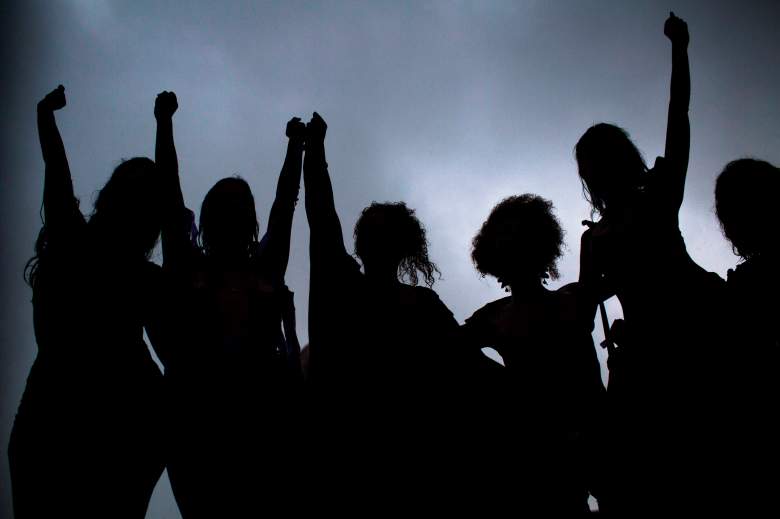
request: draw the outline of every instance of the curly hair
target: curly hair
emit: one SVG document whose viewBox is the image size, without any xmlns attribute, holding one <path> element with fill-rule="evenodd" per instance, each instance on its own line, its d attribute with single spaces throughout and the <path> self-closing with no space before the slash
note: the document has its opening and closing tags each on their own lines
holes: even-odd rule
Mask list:
<svg viewBox="0 0 780 519">
<path fill-rule="evenodd" d="M 483 276 L 490 275 L 503 280 L 510 280 L 522 277 L 535 276 L 541 279 L 549 278 L 558 279 L 557 261 L 562 255 L 563 239 L 564 233 L 560 224 L 553 212 L 553 203 L 532 193 L 507 197 L 494 207 L 472 242 L 472 260 L 476 268 Z"/>
<path fill-rule="evenodd" d="M 777 229 L 780 224 L 780 218 L 776 209 L 777 198 L 780 194 L 780 169 L 765 161 L 752 159 L 740 159 L 728 163 L 716 180 L 715 195 L 715 209 L 723 234 L 731 242 L 734 253 L 747 260 L 773 247 L 777 248 Z"/>
<path fill-rule="evenodd" d="M 630 138 L 627 131 L 613 124 L 600 123 L 591 127 L 584 133 L 575 146 L 574 151 L 584 196 L 591 206 L 593 211 L 603 215 L 610 202 L 624 196 L 628 192 L 642 185 L 648 168 L 642 155 Z"/>
<path fill-rule="evenodd" d="M 428 253 L 428 245 L 425 229 L 415 214 L 414 210 L 407 207 L 404 202 L 388 203 L 374 202 L 363 210 L 354 228 L 355 253 L 364 264 L 373 257 L 380 257 L 394 261 L 399 261 L 398 276 L 401 281 L 407 280 L 412 285 L 418 285 L 418 272 L 422 274 L 425 283 L 429 288 L 434 284 L 436 275 L 440 275 L 438 268 L 430 259 Z"/>
</svg>

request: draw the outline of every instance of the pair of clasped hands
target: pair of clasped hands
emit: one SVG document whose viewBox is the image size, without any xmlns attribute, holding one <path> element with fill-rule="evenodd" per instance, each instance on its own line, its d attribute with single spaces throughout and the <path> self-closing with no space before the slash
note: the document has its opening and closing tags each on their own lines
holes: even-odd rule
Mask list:
<svg viewBox="0 0 780 519">
<path fill-rule="evenodd" d="M 298 117 L 294 117 L 287 123 L 286 130 L 286 135 L 290 140 L 299 143 L 302 147 L 307 142 L 314 142 L 324 140 L 327 128 L 327 124 L 317 112 L 314 112 L 310 121 L 306 124 Z M 158 120 L 171 118 L 178 108 L 177 98 L 174 92 L 163 91 L 156 97 L 154 112 L 155 116 Z"/>
</svg>

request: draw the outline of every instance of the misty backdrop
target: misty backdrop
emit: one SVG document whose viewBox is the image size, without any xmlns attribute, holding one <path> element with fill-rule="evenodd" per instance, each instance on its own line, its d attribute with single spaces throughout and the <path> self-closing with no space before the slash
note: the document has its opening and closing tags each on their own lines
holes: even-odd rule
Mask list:
<svg viewBox="0 0 780 519">
<path fill-rule="evenodd" d="M 691 35 L 691 158 L 681 225 L 691 256 L 704 267 L 723 276 L 737 261 L 719 230 L 713 210 L 714 177 L 728 161 L 749 155 L 780 164 L 780 31 L 780 3 L 696 1 L 571 1 L 205 2 L 74 0 L 51 2 L 36 0 L 2 4 L 2 103 L 4 114 L 1 165 L 2 298 L 0 338 L 0 516 L 11 516 L 6 442 L 36 349 L 32 323 L 31 292 L 21 277 L 40 225 L 43 171 L 35 124 L 35 105 L 41 97 L 62 82 L 69 105 L 57 114 L 82 210 L 89 214 L 95 194 L 122 158 L 153 156 L 155 123 L 152 104 L 160 90 L 176 91 L 180 108 L 173 120 L 185 201 L 197 214 L 206 191 L 221 177 L 239 174 L 252 185 L 263 230 L 286 148 L 285 124 L 293 115 L 308 120 L 315 109 L 328 121 L 327 154 L 347 247 L 352 250 L 352 229 L 361 209 L 372 201 L 407 201 L 427 227 L 431 254 L 444 276 L 433 286 L 460 322 L 485 303 L 504 295 L 495 280 L 480 278 L 469 261 L 470 241 L 494 204 L 509 195 L 532 191 L 552 200 L 565 230 L 568 246 L 554 287 L 576 280 L 581 219 L 591 217 L 577 175 L 572 148 L 587 127 L 602 120 L 626 127 L 649 163 L 663 153 L 670 72 L 670 44 L 662 32 L 670 9 L 688 22 Z M 295 217 L 288 284 L 296 294 L 300 342 L 307 342 L 308 230 L 302 203 Z M 148 517 L 179 517 L 165 478 L 155 493 Z M 614 300 L 609 306 L 612 318 L 620 313 Z"/>
</svg>

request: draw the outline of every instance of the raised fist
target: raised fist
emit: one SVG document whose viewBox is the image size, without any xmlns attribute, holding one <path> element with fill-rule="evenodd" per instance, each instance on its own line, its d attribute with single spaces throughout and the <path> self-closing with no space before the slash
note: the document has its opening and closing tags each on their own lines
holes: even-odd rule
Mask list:
<svg viewBox="0 0 780 519">
<path fill-rule="evenodd" d="M 65 90 L 63 86 L 60 85 L 45 96 L 38 104 L 38 108 L 54 111 L 63 108 L 66 104 Z"/>
<path fill-rule="evenodd" d="M 670 16 L 666 21 L 664 25 L 664 34 L 669 38 L 673 45 L 682 45 L 687 47 L 689 40 L 689 36 L 687 24 L 684 20 L 675 16 L 673 12 L 670 12 Z"/>
<path fill-rule="evenodd" d="M 174 92 L 163 91 L 156 96 L 154 111 L 155 118 L 159 119 L 162 118 L 171 118 L 178 108 L 177 98 Z"/>
<path fill-rule="evenodd" d="M 287 123 L 286 130 L 286 135 L 289 139 L 293 140 L 304 141 L 306 136 L 306 126 L 299 117 L 294 117 Z"/>
<path fill-rule="evenodd" d="M 327 125 L 317 112 L 314 112 L 312 117 L 310 121 L 306 126 L 307 130 L 307 140 L 309 141 L 324 140 L 327 128 Z"/>
</svg>

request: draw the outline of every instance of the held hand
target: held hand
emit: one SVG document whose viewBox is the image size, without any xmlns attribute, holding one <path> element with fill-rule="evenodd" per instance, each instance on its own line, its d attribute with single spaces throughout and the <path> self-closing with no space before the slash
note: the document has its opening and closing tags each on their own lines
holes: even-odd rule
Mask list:
<svg viewBox="0 0 780 519">
<path fill-rule="evenodd" d="M 663 156 L 658 156 L 655 160 L 654 164 L 649 173 L 654 174 L 663 173 L 668 167 L 668 161 Z"/>
<path fill-rule="evenodd" d="M 44 97 L 38 104 L 38 108 L 53 111 L 63 108 L 66 104 L 65 90 L 63 86 L 60 85 Z"/>
<path fill-rule="evenodd" d="M 580 223 L 588 228 L 583 232 L 581 239 L 581 247 L 584 249 L 586 245 L 591 248 L 594 240 L 602 237 L 610 232 L 611 228 L 608 221 L 604 218 L 596 222 L 589 220 L 582 220 Z"/>
<path fill-rule="evenodd" d="M 294 140 L 303 143 L 306 137 L 306 124 L 302 122 L 300 118 L 294 117 L 287 123 L 286 130 L 286 135 L 291 141 Z"/>
<path fill-rule="evenodd" d="M 178 108 L 177 98 L 174 92 L 164 91 L 157 95 L 155 102 L 154 111 L 155 118 L 159 120 L 162 118 L 166 119 L 171 118 Z"/>
<path fill-rule="evenodd" d="M 620 318 L 614 320 L 610 328 L 609 332 L 611 341 L 619 347 L 625 346 L 628 336 L 626 325 L 624 319 L 618 319 Z"/>
<path fill-rule="evenodd" d="M 307 131 L 307 139 L 309 142 L 320 141 L 324 141 L 327 128 L 327 125 L 317 112 L 314 112 L 310 122 L 306 125 Z"/>
<path fill-rule="evenodd" d="M 670 12 L 670 16 L 666 21 L 664 25 L 664 34 L 669 38 L 673 45 L 680 45 L 684 47 L 687 47 L 689 43 L 689 35 L 687 23 L 683 20 L 675 16 L 673 12 Z"/>
</svg>

